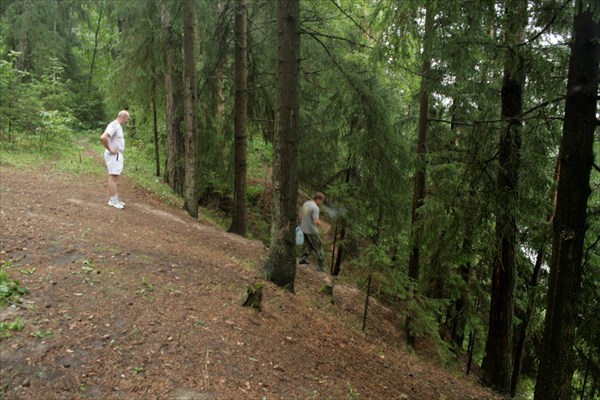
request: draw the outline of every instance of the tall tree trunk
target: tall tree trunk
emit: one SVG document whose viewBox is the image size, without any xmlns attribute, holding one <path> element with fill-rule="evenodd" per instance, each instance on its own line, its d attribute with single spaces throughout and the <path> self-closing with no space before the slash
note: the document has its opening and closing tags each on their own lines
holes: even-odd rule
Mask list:
<svg viewBox="0 0 600 400">
<path fill-rule="evenodd" d="M 195 5 L 194 0 L 183 0 L 184 28 L 184 87 L 185 91 L 184 114 L 185 134 L 184 138 L 185 148 L 185 168 L 184 191 L 184 207 L 190 216 L 197 218 L 198 214 L 198 146 L 197 138 L 198 134 L 197 111 L 196 76 L 195 65 Z"/>
<path fill-rule="evenodd" d="M 245 236 L 246 232 L 246 215 L 247 211 L 246 204 L 247 148 L 247 135 L 246 131 L 247 111 L 247 50 L 246 21 L 247 19 L 246 0 L 236 0 L 235 33 L 235 128 L 234 163 L 234 211 L 232 224 L 229 231 L 240 235 Z"/>
<path fill-rule="evenodd" d="M 332 266 L 331 271 L 331 276 L 338 276 L 341 271 L 341 265 L 343 258 L 345 245 L 347 223 L 345 215 L 340 215 L 338 222 L 339 226 L 336 226 L 336 234 L 339 227 L 340 229 L 339 237 L 337 235 L 337 252 L 335 255 L 335 261 Z M 352 154 L 349 154 L 345 173 L 344 182 L 348 188 L 350 181 L 351 164 L 352 158 Z M 354 130 L 354 119 L 352 119 L 350 127 L 350 138 Z M 334 244 L 334 252 L 335 250 L 335 242 Z"/>
<path fill-rule="evenodd" d="M 30 36 L 31 34 L 29 29 L 22 29 L 17 42 L 16 50 L 19 52 L 15 60 L 15 66 L 18 70 L 31 72 L 33 69 L 31 37 Z M 22 21 L 31 18 L 32 10 L 35 6 L 32 2 L 27 0 L 22 2 L 23 8 L 21 17 Z"/>
<path fill-rule="evenodd" d="M 417 292 L 420 272 L 420 239 L 421 233 L 418 227 L 419 221 L 419 208 L 423 205 L 425 197 L 427 142 L 428 115 L 430 88 L 429 76 L 431 68 L 431 41 L 433 37 L 434 20 L 432 0 L 427 0 L 426 7 L 425 30 L 423 40 L 423 48 L 421 74 L 418 131 L 416 167 L 412 208 L 412 214 L 411 227 L 412 235 L 411 240 L 412 244 L 412 248 L 409 259 L 409 277 L 413 283 L 411 288 L 411 292 Z M 414 348 L 416 338 L 412 331 L 412 319 L 415 317 L 409 314 L 406 319 L 405 329 L 408 344 Z"/>
<path fill-rule="evenodd" d="M 573 39 L 570 58 L 562 142 L 559 150 L 560 168 L 555 215 L 553 222 L 553 240 L 543 344 L 535 391 L 535 399 L 571 399 L 572 391 L 571 384 L 574 368 L 574 357 L 573 348 L 579 297 L 582 281 L 582 260 L 587 218 L 587 203 L 590 192 L 589 180 L 594 160 L 593 145 L 595 131 L 598 125 L 596 114 L 599 84 L 600 43 L 600 24 L 593 17 L 599 6 L 598 2 L 586 2 L 581 0 L 576 2 L 576 7 L 573 25 Z"/>
<path fill-rule="evenodd" d="M 176 193 L 183 195 L 183 184 L 185 175 L 184 164 L 184 145 L 182 127 L 183 114 L 182 101 L 183 96 L 182 45 L 181 37 L 175 30 L 169 8 L 169 3 L 163 0 L 161 4 L 162 18 L 162 27 L 165 38 L 164 58 L 165 64 L 164 84 L 165 88 L 166 104 L 167 153 L 165 171 L 165 180 Z"/>
<path fill-rule="evenodd" d="M 156 176 L 160 178 L 160 163 L 159 140 L 158 128 L 157 115 L 157 102 L 156 100 L 157 92 L 156 88 L 157 82 L 156 74 L 153 74 L 152 83 L 152 102 L 153 124 L 153 130 L 154 146 L 155 154 L 156 172 Z"/>
<path fill-rule="evenodd" d="M 497 181 L 498 210 L 496 220 L 496 253 L 493 268 L 490 312 L 485 356 L 482 365 L 484 383 L 502 393 L 509 393 L 512 373 L 512 348 L 514 305 L 516 285 L 517 224 L 514 210 L 518 201 L 518 180 L 520 164 L 522 121 L 516 117 L 522 113 L 523 93 L 525 74 L 521 45 L 524 39 L 524 32 L 527 21 L 527 0 L 509 0 L 506 6 L 504 33 L 507 50 L 504 62 L 504 74 L 501 92 L 501 115 L 507 122 L 507 126 L 500 138 L 499 149 L 499 169 Z"/>
<path fill-rule="evenodd" d="M 536 257 L 536 260 L 530 283 L 530 293 L 528 293 L 529 297 L 525 313 L 521 319 L 521 325 L 517 339 L 515 349 L 513 369 L 511 380 L 510 396 L 515 398 L 521 373 L 523 356 L 525 348 L 529 326 L 536 308 L 536 302 L 535 289 L 537 286 L 545 254 L 544 250 L 540 249 Z"/>
<path fill-rule="evenodd" d="M 513 371 L 511 381 L 511 389 L 510 394 L 512 398 L 516 396 L 521 374 L 523 357 L 525 350 L 529 326 L 537 307 L 540 302 L 537 293 L 536 289 L 538 285 L 543 263 L 546 257 L 546 253 L 545 249 L 546 243 L 546 239 L 537 252 L 536 261 L 533 269 L 527 301 L 527 308 L 524 314 L 521 318 L 521 324 L 515 349 Z M 554 175 L 554 181 L 558 182 L 560 170 L 560 162 L 557 158 Z M 551 195 L 553 202 L 553 207 L 556 208 L 556 190 L 553 190 Z M 547 217 L 547 223 L 552 223 L 554 216 L 554 212 L 550 212 Z"/>
<path fill-rule="evenodd" d="M 95 33 L 94 38 L 94 46 L 88 79 L 87 90 L 88 95 L 90 94 L 95 64 L 96 57 L 99 43 L 99 34 L 103 13 L 104 5 L 101 3 L 100 7 L 98 19 Z"/>
<path fill-rule="evenodd" d="M 296 205 L 298 187 L 297 178 L 297 157 L 299 137 L 299 77 L 300 55 L 300 33 L 299 29 L 300 15 L 299 0 L 278 0 L 276 4 L 277 20 L 277 106 L 274 141 L 273 182 L 273 200 L 270 251 L 262 270 L 263 275 L 269 280 L 286 289 L 293 292 L 296 272 L 294 231 L 297 222 Z"/>
<path fill-rule="evenodd" d="M 215 100 L 216 124 L 218 131 L 225 135 L 225 78 L 226 70 L 225 66 L 229 44 L 228 38 L 229 26 L 229 1 L 218 0 L 217 7 L 217 11 L 219 15 L 219 21 L 215 33 L 219 39 L 219 45 L 217 55 L 217 59 L 214 76 L 215 84 Z M 237 58 L 236 61 L 236 77 L 238 76 L 237 67 Z M 246 10 L 246 5 L 244 1 L 244 10 Z M 236 10 L 236 22 L 238 17 Z M 244 44 L 244 51 L 246 51 L 246 47 Z M 244 33 L 246 29 L 244 25 Z"/>
</svg>

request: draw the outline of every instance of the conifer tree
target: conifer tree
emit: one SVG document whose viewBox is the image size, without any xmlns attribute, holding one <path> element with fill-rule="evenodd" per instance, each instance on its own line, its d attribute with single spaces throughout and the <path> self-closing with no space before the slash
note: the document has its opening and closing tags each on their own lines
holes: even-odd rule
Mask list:
<svg viewBox="0 0 600 400">
<path fill-rule="evenodd" d="M 517 235 L 518 231 L 515 212 L 518 201 L 518 180 L 520 168 L 521 138 L 522 122 L 520 118 L 522 111 L 525 76 L 525 66 L 522 52 L 525 39 L 525 29 L 527 22 L 527 0 L 509 0 L 506 4 L 504 32 L 506 49 L 501 97 L 501 116 L 507 123 L 501 135 L 499 146 L 499 169 L 497 179 L 497 192 L 500 200 L 496 220 L 496 253 L 493 267 L 491 300 L 486 352 L 482 366 L 484 373 L 483 379 L 485 383 L 503 393 L 509 393 L 512 373 L 512 345 L 514 306 L 517 272 Z"/>
<path fill-rule="evenodd" d="M 197 218 L 198 214 L 198 129 L 197 103 L 196 80 L 195 35 L 196 31 L 195 26 L 195 0 L 183 0 L 184 36 L 184 89 L 185 93 L 184 108 L 184 114 L 185 134 L 184 138 L 185 152 L 184 207 L 190 216 Z"/>
<path fill-rule="evenodd" d="M 296 272 L 294 229 L 296 225 L 296 201 L 298 189 L 297 178 L 297 158 L 299 135 L 299 77 L 300 55 L 300 0 L 277 0 L 277 62 L 276 66 L 277 78 L 276 94 L 277 106 L 273 147 L 274 153 L 272 187 L 273 198 L 270 247 L 268 257 L 262 268 L 262 273 L 266 278 L 281 287 L 293 292 Z"/>
<path fill-rule="evenodd" d="M 182 37 L 176 29 L 170 7 L 172 3 L 165 0 L 161 0 L 161 19 L 164 41 L 164 62 L 165 66 L 164 79 L 164 88 L 166 100 L 166 120 L 167 154 L 164 176 L 166 181 L 176 193 L 183 195 L 183 189 L 185 173 L 184 164 L 185 153 L 182 128 L 183 114 L 183 78 Z"/>
<path fill-rule="evenodd" d="M 414 282 L 412 291 L 417 291 L 420 272 L 420 254 L 421 250 L 419 220 L 419 209 L 423 205 L 425 198 L 426 174 L 427 166 L 426 161 L 427 147 L 430 86 L 432 56 L 431 52 L 432 46 L 434 22 L 434 4 L 433 0 L 428 0 L 425 9 L 425 27 L 423 39 L 423 43 L 420 92 L 419 97 L 419 115 L 417 131 L 418 135 L 416 153 L 417 157 L 413 197 L 411 228 L 411 238 L 412 248 L 409 259 L 408 268 L 408 276 Z M 414 347 L 416 338 L 411 326 L 413 316 L 409 314 L 406 320 L 406 333 L 408 343 Z"/>
<path fill-rule="evenodd" d="M 247 143 L 246 125 L 247 117 L 247 62 L 246 13 L 246 0 L 236 0 L 235 35 L 235 132 L 234 155 L 234 201 L 233 220 L 229 231 L 245 236 L 246 232 L 246 207 Z"/>
<path fill-rule="evenodd" d="M 590 192 L 590 176 L 594 163 L 593 141 L 598 128 L 597 109 L 600 70 L 600 24 L 597 17 L 600 10 L 600 3 L 596 0 L 578 0 L 575 4 L 572 38 L 562 139 L 559 152 L 559 168 L 555 215 L 553 222 L 553 240 L 543 344 L 535 391 L 535 400 L 549 399 L 566 400 L 572 398 L 571 382 L 575 365 L 574 356 L 575 330 L 580 307 L 579 300 L 582 291 L 583 249 L 587 226 L 587 205 Z"/>
</svg>

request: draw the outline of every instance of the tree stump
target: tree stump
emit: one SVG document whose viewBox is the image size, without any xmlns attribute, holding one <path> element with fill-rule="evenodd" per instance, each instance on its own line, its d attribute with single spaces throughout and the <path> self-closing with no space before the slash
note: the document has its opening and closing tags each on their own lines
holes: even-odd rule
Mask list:
<svg viewBox="0 0 600 400">
<path fill-rule="evenodd" d="M 328 296 L 331 304 L 334 304 L 333 290 L 333 286 L 331 282 L 327 282 L 322 288 L 321 286 L 320 292 Z"/>
<path fill-rule="evenodd" d="M 264 285 L 261 283 L 255 283 L 254 285 L 246 287 L 245 291 L 240 300 L 240 305 L 244 307 L 248 307 L 253 308 L 259 311 L 261 310 L 262 293 Z"/>
</svg>

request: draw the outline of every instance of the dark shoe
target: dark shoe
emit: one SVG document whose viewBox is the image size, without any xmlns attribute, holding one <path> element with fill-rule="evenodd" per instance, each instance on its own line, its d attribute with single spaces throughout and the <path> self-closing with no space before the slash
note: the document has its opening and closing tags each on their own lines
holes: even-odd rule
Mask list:
<svg viewBox="0 0 600 400">
<path fill-rule="evenodd" d="M 306 258 L 302 257 L 299 261 L 299 264 L 310 264 L 310 263 Z"/>
</svg>

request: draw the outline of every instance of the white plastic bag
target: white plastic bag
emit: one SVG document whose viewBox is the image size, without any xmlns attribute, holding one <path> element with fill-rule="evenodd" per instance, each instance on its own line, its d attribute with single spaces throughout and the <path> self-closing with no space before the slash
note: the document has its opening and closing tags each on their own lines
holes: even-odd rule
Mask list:
<svg viewBox="0 0 600 400">
<path fill-rule="evenodd" d="M 295 237 L 296 245 L 299 245 L 297 246 L 303 245 L 304 241 L 304 235 L 299 226 L 297 226 L 295 232 Z"/>
</svg>

